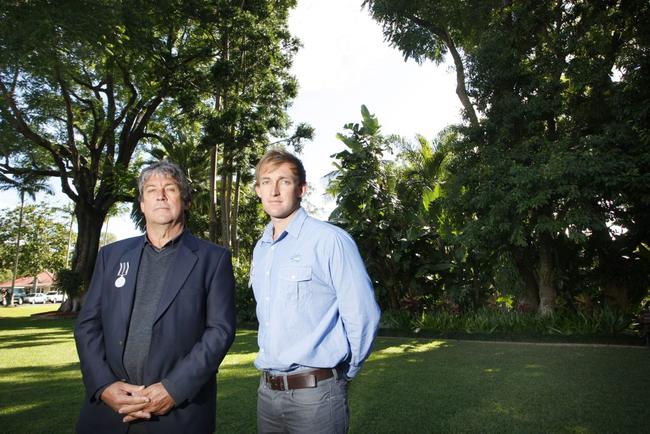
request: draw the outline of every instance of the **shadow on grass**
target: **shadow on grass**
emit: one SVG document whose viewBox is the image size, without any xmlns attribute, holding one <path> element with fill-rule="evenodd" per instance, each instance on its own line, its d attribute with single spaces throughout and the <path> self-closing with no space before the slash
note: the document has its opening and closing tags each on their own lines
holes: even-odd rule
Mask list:
<svg viewBox="0 0 650 434">
<path fill-rule="evenodd" d="M 51 379 L 52 376 L 60 376 L 67 373 L 66 378 L 75 376 L 75 374 L 79 372 L 79 362 L 48 366 L 45 370 L 40 367 L 20 367 L 0 368 L 0 378 L 19 377 L 31 377 L 39 379 Z"/>
<path fill-rule="evenodd" d="M 350 387 L 351 433 L 508 432 L 578 432 L 593 433 L 646 431 L 650 413 L 646 391 L 650 389 L 650 377 L 646 374 L 650 361 L 648 351 L 642 348 L 556 346 L 397 338 L 378 338 L 374 348 L 374 353 Z M 0 367 L 0 431 L 10 433 L 72 433 L 84 392 L 76 360 L 48 366 Z M 255 330 L 240 330 L 218 376 L 217 433 L 255 433 L 256 392 L 260 375 L 251 363 L 257 351 Z M 12 331 L 3 319 L 0 323 L 0 343 L 17 342 L 21 347 L 13 345 L 3 348 L 0 359 L 11 357 L 11 351 L 22 352 L 51 339 L 71 342 L 72 321 L 62 324 L 60 329 L 52 331 L 53 322 L 45 322 L 47 330 L 40 331 L 24 320 L 16 322 Z"/>
<path fill-rule="evenodd" d="M 3 379 L 0 388 L 0 401 L 2 405 L 0 412 L 0 421 L 1 431 L 7 433 L 69 433 L 74 432 L 74 426 L 84 392 L 79 373 L 79 363 L 69 363 L 61 365 L 44 367 L 21 367 L 0 369 L 0 375 Z"/>
<path fill-rule="evenodd" d="M 15 322 L 16 318 L 2 318 L 0 321 L 0 330 L 7 331 L 11 330 L 13 332 L 4 334 L 0 336 L 0 348 L 23 348 L 34 347 L 40 345 L 51 345 L 67 341 L 73 337 L 72 332 L 72 321 L 53 322 L 47 321 L 42 322 L 42 327 L 39 327 L 39 321 L 24 320 Z M 48 331 L 43 331 L 44 327 Z"/>
<path fill-rule="evenodd" d="M 456 432 L 589 432 L 593 433 L 624 432 L 644 432 L 650 416 L 646 392 L 650 386 L 650 378 L 644 374 L 650 361 L 647 352 L 639 348 L 563 347 L 453 341 L 438 341 L 379 338 L 376 344 L 375 352 L 351 387 L 351 433 Z"/>
<path fill-rule="evenodd" d="M 639 348 L 557 346 L 394 338 L 379 338 L 375 344 L 373 354 L 352 384 L 350 390 L 351 416 L 351 433 L 381 433 L 496 432 L 517 433 L 580 432 L 585 433 L 644 432 L 650 413 L 645 395 L 650 379 L 638 376 L 644 372 L 650 359 L 644 350 Z M 219 379 L 217 432 L 224 433 L 255 432 L 256 391 L 259 383 L 259 373 L 249 364 L 222 366 Z M 255 336 L 239 337 L 240 348 L 249 349 L 253 342 L 246 343 Z"/>
<path fill-rule="evenodd" d="M 56 339 L 46 336 L 39 337 L 27 336 L 17 336 L 12 339 L 3 340 L 0 344 L 0 349 L 8 349 L 31 348 L 38 346 L 46 346 L 62 343 L 66 343 L 71 338 L 64 338 Z"/>
</svg>

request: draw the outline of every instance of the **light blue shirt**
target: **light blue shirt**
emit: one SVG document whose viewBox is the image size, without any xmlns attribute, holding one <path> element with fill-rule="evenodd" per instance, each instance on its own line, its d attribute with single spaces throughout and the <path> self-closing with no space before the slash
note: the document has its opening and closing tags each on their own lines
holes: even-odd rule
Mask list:
<svg viewBox="0 0 650 434">
<path fill-rule="evenodd" d="M 354 377 L 369 354 L 379 322 L 380 310 L 375 300 L 373 287 L 355 243 L 344 230 L 313 218 L 300 208 L 282 234 L 272 241 L 273 227 L 270 222 L 254 250 L 250 278 L 257 304 L 256 312 L 259 323 L 258 343 L 259 352 L 254 364 L 258 369 L 287 372 L 309 368 L 330 368 L 341 366 L 348 377 Z"/>
</svg>

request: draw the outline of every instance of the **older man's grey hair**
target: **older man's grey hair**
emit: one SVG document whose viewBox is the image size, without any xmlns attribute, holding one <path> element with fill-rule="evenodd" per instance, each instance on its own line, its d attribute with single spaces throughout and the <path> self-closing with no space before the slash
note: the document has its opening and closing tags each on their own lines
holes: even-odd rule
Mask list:
<svg viewBox="0 0 650 434">
<path fill-rule="evenodd" d="M 189 206 L 191 199 L 191 188 L 183 171 L 177 164 L 167 160 L 161 160 L 144 168 L 141 172 L 138 181 L 139 199 L 140 203 L 143 199 L 143 192 L 144 186 L 150 176 L 157 174 L 169 177 L 175 180 L 179 186 L 183 203 L 187 206 Z"/>
</svg>

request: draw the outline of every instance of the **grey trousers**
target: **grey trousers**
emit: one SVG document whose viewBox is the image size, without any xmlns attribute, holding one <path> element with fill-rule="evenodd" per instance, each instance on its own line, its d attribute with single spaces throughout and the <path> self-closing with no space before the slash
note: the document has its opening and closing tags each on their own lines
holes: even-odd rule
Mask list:
<svg viewBox="0 0 650 434">
<path fill-rule="evenodd" d="M 338 379 L 333 377 L 319 382 L 315 388 L 310 388 L 281 391 L 272 390 L 266 385 L 262 376 L 258 390 L 257 413 L 257 428 L 259 434 L 274 433 L 299 434 L 305 433 L 318 434 L 347 433 L 349 425 L 349 415 L 347 394 L 348 386 L 348 381 L 342 378 Z"/>
</svg>

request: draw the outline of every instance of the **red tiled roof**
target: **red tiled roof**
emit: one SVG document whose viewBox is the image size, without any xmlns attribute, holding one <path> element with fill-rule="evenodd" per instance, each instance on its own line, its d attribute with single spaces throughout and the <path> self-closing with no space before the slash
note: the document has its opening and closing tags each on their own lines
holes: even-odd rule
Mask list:
<svg viewBox="0 0 650 434">
<path fill-rule="evenodd" d="M 49 286 L 53 284 L 56 279 L 53 273 L 47 271 L 43 271 L 37 275 L 37 286 Z M 33 276 L 25 276 L 16 279 L 15 286 L 20 287 L 29 287 L 33 286 Z M 4 282 L 0 282 L 0 287 L 11 287 L 12 280 L 9 280 Z"/>
</svg>

